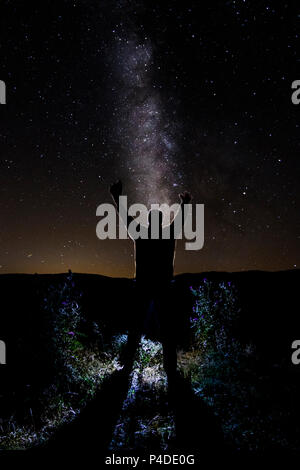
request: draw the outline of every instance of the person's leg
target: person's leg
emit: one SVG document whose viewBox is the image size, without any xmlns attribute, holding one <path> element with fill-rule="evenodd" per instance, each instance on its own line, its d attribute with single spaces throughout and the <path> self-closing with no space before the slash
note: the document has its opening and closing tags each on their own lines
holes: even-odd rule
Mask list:
<svg viewBox="0 0 300 470">
<path fill-rule="evenodd" d="M 135 289 L 134 301 L 132 304 L 132 316 L 130 320 L 129 325 L 128 338 L 127 343 L 122 354 L 121 362 L 124 366 L 123 370 L 129 373 L 131 372 L 134 360 L 135 354 L 138 348 L 141 339 L 143 324 L 145 313 L 145 308 L 147 301 L 146 290 L 144 286 L 140 284 L 136 284 Z"/>
<path fill-rule="evenodd" d="M 138 347 L 140 340 L 140 332 L 136 330 L 134 331 L 130 331 L 128 335 L 128 339 L 120 358 L 121 365 L 123 365 L 123 368 L 124 372 L 126 371 L 130 373 L 133 365 L 134 357 Z"/>
</svg>

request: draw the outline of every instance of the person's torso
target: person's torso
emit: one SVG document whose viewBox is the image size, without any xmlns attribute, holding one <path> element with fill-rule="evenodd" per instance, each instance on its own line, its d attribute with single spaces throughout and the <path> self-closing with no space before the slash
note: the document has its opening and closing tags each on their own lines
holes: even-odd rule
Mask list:
<svg viewBox="0 0 300 470">
<path fill-rule="evenodd" d="M 156 240 L 148 239 L 140 239 L 135 240 L 135 276 L 137 281 L 149 281 L 152 283 L 166 282 L 172 279 L 174 266 L 175 246 L 176 240 L 172 239 L 160 239 Z"/>
</svg>

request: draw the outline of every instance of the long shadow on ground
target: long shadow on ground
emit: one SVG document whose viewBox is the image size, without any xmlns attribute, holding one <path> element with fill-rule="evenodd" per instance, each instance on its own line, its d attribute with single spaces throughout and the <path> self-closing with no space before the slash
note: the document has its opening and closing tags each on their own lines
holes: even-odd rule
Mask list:
<svg viewBox="0 0 300 470">
<path fill-rule="evenodd" d="M 108 449 L 116 423 L 121 412 L 122 406 L 128 392 L 129 378 L 129 373 L 122 370 L 116 372 L 103 384 L 102 388 L 76 419 L 72 423 L 62 426 L 51 440 L 43 446 L 27 452 L 31 453 L 53 456 L 57 455 L 75 459 L 80 456 L 95 456 L 99 462 L 112 453 Z M 169 405 L 175 416 L 176 437 L 170 449 L 174 453 L 194 454 L 202 460 L 203 456 L 220 454 L 224 455 L 224 446 L 222 433 L 215 417 L 206 404 L 194 394 L 188 382 L 178 376 L 174 391 L 169 397 Z M 115 455 L 129 455 L 128 451 L 123 452 L 118 450 Z M 130 452 L 131 456 L 144 453 L 140 450 L 136 452 Z M 144 452 L 145 455 L 151 452 L 151 448 L 147 448 Z"/>
<path fill-rule="evenodd" d="M 105 450 L 110 442 L 113 428 L 118 417 L 128 389 L 128 373 L 124 373 L 122 369 L 113 373 L 103 384 L 100 390 L 79 415 L 71 423 L 64 425 L 58 430 L 53 438 L 44 446 L 36 449 L 36 451 L 44 453 L 65 455 L 75 457 L 82 454 L 89 455 L 96 453 L 98 455 L 105 454 Z"/>
<path fill-rule="evenodd" d="M 176 436 L 176 447 L 182 451 L 194 453 L 200 456 L 208 455 L 212 456 L 212 452 L 218 452 L 225 453 L 225 447 L 221 428 L 215 416 L 207 405 L 200 398 L 196 396 L 188 382 L 178 375 L 176 389 L 171 399 L 173 406 L 175 416 Z"/>
</svg>

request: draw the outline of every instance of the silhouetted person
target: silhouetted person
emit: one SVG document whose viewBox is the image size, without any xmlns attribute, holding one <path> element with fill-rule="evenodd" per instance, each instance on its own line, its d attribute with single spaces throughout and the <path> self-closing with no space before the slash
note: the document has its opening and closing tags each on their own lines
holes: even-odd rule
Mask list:
<svg viewBox="0 0 300 470">
<path fill-rule="evenodd" d="M 127 350 L 127 363 L 130 367 L 142 333 L 160 340 L 163 346 L 163 353 L 164 367 L 168 377 L 168 383 L 171 387 L 175 380 L 177 364 L 176 339 L 174 332 L 174 322 L 172 322 L 170 309 L 171 283 L 173 276 L 176 243 L 175 234 L 175 218 L 183 216 L 180 223 L 182 228 L 184 221 L 183 205 L 190 203 L 191 197 L 187 191 L 180 195 L 182 212 L 176 215 L 169 226 L 163 226 L 163 215 L 161 211 L 154 209 L 148 212 L 148 226 L 144 226 L 134 221 L 134 218 L 127 214 L 127 220 L 123 220 L 131 237 L 132 235 L 129 225 L 133 225 L 136 232 L 147 231 L 148 239 L 138 238 L 134 240 L 135 250 L 135 276 L 137 289 L 136 304 L 135 308 L 139 314 L 129 332 Z M 119 214 L 120 213 L 119 198 L 122 194 L 122 183 L 119 181 L 111 185 L 110 190 Z M 155 223 L 158 228 L 157 239 L 151 238 L 151 231 Z M 165 239 L 164 235 L 169 235 Z"/>
</svg>

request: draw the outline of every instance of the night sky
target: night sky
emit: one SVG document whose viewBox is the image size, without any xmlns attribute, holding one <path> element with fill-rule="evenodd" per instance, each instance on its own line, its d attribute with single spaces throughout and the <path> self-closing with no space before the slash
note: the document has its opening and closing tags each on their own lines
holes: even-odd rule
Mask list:
<svg viewBox="0 0 300 470">
<path fill-rule="evenodd" d="M 0 273 L 18 272 L 39 273 L 74 271 L 119 276 L 133 276 L 133 242 L 121 240 L 100 241 L 96 236 L 96 209 L 99 204 L 111 201 L 108 189 L 111 182 L 121 177 L 129 203 L 178 202 L 178 193 L 186 189 L 191 191 L 194 203 L 205 203 L 205 245 L 201 251 L 185 251 L 183 242 L 179 242 L 175 267 L 177 273 L 216 270 L 236 271 L 252 269 L 277 270 L 299 268 L 299 139 L 300 107 L 291 103 L 291 82 L 300 78 L 298 32 L 299 13 L 294 2 L 236 0 L 232 1 L 52 1 L 2 1 L 0 5 L 0 79 L 7 83 L 7 105 L 0 105 Z"/>
</svg>

